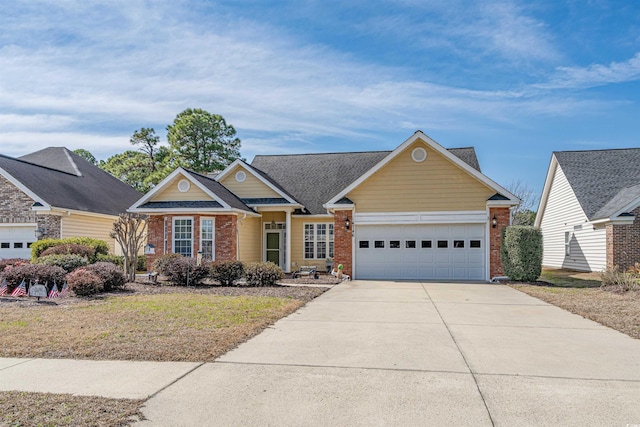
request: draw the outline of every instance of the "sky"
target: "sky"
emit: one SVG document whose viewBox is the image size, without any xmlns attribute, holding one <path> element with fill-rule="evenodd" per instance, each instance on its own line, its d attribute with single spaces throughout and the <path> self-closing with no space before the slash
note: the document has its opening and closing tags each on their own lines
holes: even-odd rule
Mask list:
<svg viewBox="0 0 640 427">
<path fill-rule="evenodd" d="M 552 151 L 640 147 L 640 2 L 630 0 L 442 1 L 420 0 L 277 1 L 257 0 L 213 1 L 178 0 L 158 1 L 14 0 L 0 2 L 0 155 L 19 156 L 49 146 L 87 149 L 100 160 L 132 148 L 128 138 L 140 127 L 153 127 L 166 142 L 166 127 L 185 108 L 201 108 L 224 117 L 242 141 L 241 155 L 249 161 L 257 154 L 393 150 L 419 129 L 446 148 L 474 146 L 483 172 L 504 187 L 518 181 L 541 194 Z"/>
</svg>

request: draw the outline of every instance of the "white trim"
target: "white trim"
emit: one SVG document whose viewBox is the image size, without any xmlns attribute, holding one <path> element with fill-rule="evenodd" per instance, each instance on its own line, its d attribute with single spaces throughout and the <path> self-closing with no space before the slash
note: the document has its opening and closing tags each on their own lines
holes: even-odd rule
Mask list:
<svg viewBox="0 0 640 427">
<path fill-rule="evenodd" d="M 629 213 L 635 209 L 640 205 L 640 198 L 636 198 L 631 202 L 623 207 L 623 208 L 616 212 L 610 217 L 612 221 L 615 221 L 621 214 L 625 213 Z"/>
<path fill-rule="evenodd" d="M 453 211 L 421 212 L 395 212 L 373 213 L 359 213 L 353 215 L 353 223 L 360 225 L 408 224 L 449 224 L 472 223 L 486 223 L 489 221 L 487 209 L 482 211 Z"/>
<path fill-rule="evenodd" d="M 177 175 L 181 175 L 213 199 L 222 205 L 222 207 L 228 210 L 233 210 L 230 206 L 196 179 L 187 171 L 181 167 L 179 167 L 170 174 L 152 189 L 130 207 L 127 211 L 130 212 L 147 212 L 146 208 L 142 210 L 138 208 L 151 199 L 155 195 L 165 190 L 168 183 L 174 179 Z M 195 210 L 187 210 L 193 212 Z M 172 211 L 167 209 L 166 211 Z"/>
<path fill-rule="evenodd" d="M 292 229 L 291 212 L 286 210 L 285 229 L 285 239 L 286 237 L 285 246 L 285 272 L 291 272 L 291 255 L 292 251 L 291 249 Z"/>
<path fill-rule="evenodd" d="M 422 147 L 417 147 L 412 150 L 411 156 L 413 161 L 417 163 L 421 163 L 425 161 L 426 160 L 428 155 L 426 150 Z"/>
<path fill-rule="evenodd" d="M 552 183 L 554 179 L 556 171 L 559 166 L 555 154 L 552 154 L 542 193 L 538 207 L 535 220 L 533 226 L 540 227 L 550 192 Z"/>
<path fill-rule="evenodd" d="M 621 216 L 613 217 L 590 221 L 590 224 L 594 227 L 600 227 L 605 226 L 609 224 L 620 225 L 629 225 L 633 224 L 636 217 L 632 215 L 633 216 Z"/>
<path fill-rule="evenodd" d="M 299 204 L 291 205 L 293 204 L 274 204 L 270 203 L 264 204 L 255 204 L 245 203 L 247 206 L 256 208 L 258 211 L 267 212 L 288 210 L 292 210 L 296 208 L 302 208 L 303 206 Z"/>
<path fill-rule="evenodd" d="M 496 192 L 501 194 L 510 199 L 512 205 L 517 205 L 521 202 L 515 195 L 496 183 L 485 175 L 473 168 L 426 135 L 420 131 L 416 131 L 414 134 L 373 167 L 351 184 L 340 192 L 326 203 L 326 206 L 331 206 L 365 181 L 371 176 L 400 154 L 410 145 L 419 140 L 465 171 Z"/>
<path fill-rule="evenodd" d="M 215 216 L 200 216 L 200 226 L 199 247 L 201 252 L 202 250 L 202 241 L 203 243 L 202 234 L 203 229 L 202 225 L 203 221 L 207 220 L 211 220 L 212 222 L 212 248 L 211 261 L 215 261 L 215 229 L 216 225 Z"/>
<path fill-rule="evenodd" d="M 37 209 L 32 208 L 32 210 L 47 210 L 51 209 L 51 205 L 46 202 L 9 173 L 7 171 L 0 167 L 0 174 L 4 176 L 7 180 L 32 199 L 36 202 L 42 203 L 43 207 L 35 208 Z"/>
<path fill-rule="evenodd" d="M 354 211 L 355 210 L 355 206 L 353 203 L 349 204 L 345 204 L 343 203 L 339 204 L 335 203 L 328 203 L 323 205 L 323 207 L 329 211 L 329 212 L 337 210 L 350 210 Z"/>
<path fill-rule="evenodd" d="M 69 216 L 72 214 L 103 218 L 104 219 L 117 219 L 119 215 L 115 214 L 106 214 L 77 210 L 64 208 L 52 207 L 49 214 L 64 216 Z"/>
<path fill-rule="evenodd" d="M 0 223 L 0 228 L 3 227 L 10 227 L 14 226 L 19 227 L 30 227 L 37 226 L 37 223 Z"/>
<path fill-rule="evenodd" d="M 175 220 L 191 220 L 191 257 L 194 257 L 194 242 L 196 237 L 194 235 L 194 217 L 190 216 L 174 216 L 171 223 L 172 243 L 172 253 L 176 253 L 175 250 L 176 246 L 175 245 L 176 240 L 175 225 Z"/>
<path fill-rule="evenodd" d="M 286 254 L 286 249 L 284 240 L 283 236 L 286 232 L 286 228 L 284 229 L 266 229 L 266 227 L 263 227 L 263 261 L 267 262 L 267 233 L 279 233 L 279 266 L 284 269 L 284 266 Z M 281 222 L 277 222 L 277 224 L 281 224 Z M 268 223 L 263 223 L 264 226 Z"/>
<path fill-rule="evenodd" d="M 197 213 L 214 215 L 217 214 L 232 214 L 241 215 L 239 214 L 255 217 L 260 217 L 261 215 L 253 212 L 236 209 L 232 209 L 226 210 L 222 208 L 173 208 L 153 209 L 148 208 L 144 209 L 128 209 L 127 212 L 138 213 L 142 213 L 150 215 L 164 215 L 168 213 Z"/>
<path fill-rule="evenodd" d="M 335 216 L 332 214 L 292 214 L 293 219 L 294 218 L 332 218 Z"/>
<path fill-rule="evenodd" d="M 241 167 L 264 184 L 287 200 L 289 203 L 298 205 L 299 203 L 293 199 L 258 173 L 256 173 L 252 166 L 249 165 L 245 162 L 240 159 L 237 159 L 226 168 L 219 174 L 214 178 L 218 182 L 227 176 L 237 167 Z"/>
<path fill-rule="evenodd" d="M 234 177 L 237 182 L 242 183 L 246 180 L 246 172 L 245 172 L 242 170 L 235 173 Z"/>
<path fill-rule="evenodd" d="M 182 179 L 178 181 L 177 185 L 178 191 L 184 193 L 189 191 L 191 187 L 189 180 L 185 179 Z"/>
<path fill-rule="evenodd" d="M 325 260 L 328 258 L 335 258 L 335 222 L 304 222 L 302 228 L 302 258 L 304 261 L 321 260 Z M 317 247 L 318 225 L 327 225 L 326 230 L 326 239 L 325 241 L 326 245 L 325 249 L 326 255 L 327 256 L 318 258 L 317 255 Z M 313 250 L 314 258 L 307 258 L 306 255 L 305 242 L 306 244 L 306 225 L 314 225 L 313 244 Z M 333 226 L 334 230 L 333 237 L 334 246 L 334 250 L 333 257 L 330 253 L 330 247 L 329 243 L 331 242 L 330 237 L 331 235 L 329 229 L 330 229 L 329 225 Z"/>
</svg>

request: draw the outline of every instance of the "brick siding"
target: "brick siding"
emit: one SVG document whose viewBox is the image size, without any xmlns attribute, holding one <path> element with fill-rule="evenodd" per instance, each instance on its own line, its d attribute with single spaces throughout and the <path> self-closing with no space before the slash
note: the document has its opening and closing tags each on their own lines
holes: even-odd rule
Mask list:
<svg viewBox="0 0 640 427">
<path fill-rule="evenodd" d="M 490 208 L 489 217 L 491 222 L 495 214 L 498 224 L 494 229 L 490 223 L 490 234 L 489 238 L 490 250 L 490 278 L 504 275 L 504 273 L 501 261 L 501 254 L 502 232 L 504 228 L 510 225 L 510 209 L 507 207 L 502 207 L 498 208 Z"/>
<path fill-rule="evenodd" d="M 353 224 L 352 211 L 341 210 L 339 211 L 335 211 L 334 218 L 334 265 L 336 269 L 339 263 L 343 265 L 343 273 L 352 276 L 352 238 Z M 352 225 L 349 230 L 346 230 L 345 225 L 345 221 L 348 217 Z"/>
<path fill-rule="evenodd" d="M 640 206 L 631 212 L 636 216 L 633 224 L 625 225 L 615 225 L 609 224 L 606 228 L 606 251 L 607 267 L 611 268 L 617 265 L 620 269 L 625 270 L 636 263 L 640 263 Z"/>
</svg>

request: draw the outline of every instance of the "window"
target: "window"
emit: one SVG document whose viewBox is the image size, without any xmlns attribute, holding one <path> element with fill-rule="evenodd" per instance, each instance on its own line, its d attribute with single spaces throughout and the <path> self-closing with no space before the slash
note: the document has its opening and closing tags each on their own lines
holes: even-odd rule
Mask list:
<svg viewBox="0 0 640 427">
<path fill-rule="evenodd" d="M 447 248 L 448 246 L 448 241 L 446 240 L 438 240 L 437 243 L 437 247 L 440 248 Z"/>
<path fill-rule="evenodd" d="M 377 248 L 383 248 L 385 247 L 385 243 L 384 241 L 376 240 L 374 243 L 374 247 Z"/>
<path fill-rule="evenodd" d="M 416 241 L 412 240 L 407 240 L 405 243 L 405 247 L 411 249 L 416 248 Z"/>
<path fill-rule="evenodd" d="M 471 240 L 470 243 L 470 248 L 481 248 L 481 240 Z"/>
<path fill-rule="evenodd" d="M 400 241 L 398 240 L 391 240 L 389 246 L 391 248 L 400 248 Z"/>
<path fill-rule="evenodd" d="M 565 232 L 565 255 L 568 256 L 571 254 L 570 247 L 570 243 L 571 233 L 569 232 Z"/>
<path fill-rule="evenodd" d="M 21 242 L 14 242 L 13 246 L 15 249 L 19 248 L 23 248 L 23 243 Z"/>
<path fill-rule="evenodd" d="M 203 259 L 208 260 L 215 260 L 214 243 L 214 225 L 215 223 L 213 218 L 201 218 L 200 235 L 200 250 L 202 253 Z"/>
<path fill-rule="evenodd" d="M 430 240 L 422 240 L 421 243 L 421 247 L 424 248 L 432 248 L 432 241 Z"/>
<path fill-rule="evenodd" d="M 366 240 L 362 241 L 363 240 L 359 241 L 359 248 L 369 248 L 369 241 Z"/>
<path fill-rule="evenodd" d="M 32 242 L 28 242 L 27 244 L 27 248 L 31 248 L 31 245 L 34 243 Z"/>
<path fill-rule="evenodd" d="M 323 259 L 328 257 L 331 258 L 334 256 L 334 223 L 309 223 L 304 225 L 304 259 Z"/>
<path fill-rule="evenodd" d="M 464 240 L 454 240 L 453 248 L 464 248 Z"/>
<path fill-rule="evenodd" d="M 173 219 L 173 253 L 181 254 L 187 257 L 193 257 L 193 218 L 183 218 L 177 217 Z"/>
<path fill-rule="evenodd" d="M 0 243 L 0 248 L 3 249 L 9 249 L 10 247 L 10 243 L 8 242 L 4 242 Z"/>
</svg>

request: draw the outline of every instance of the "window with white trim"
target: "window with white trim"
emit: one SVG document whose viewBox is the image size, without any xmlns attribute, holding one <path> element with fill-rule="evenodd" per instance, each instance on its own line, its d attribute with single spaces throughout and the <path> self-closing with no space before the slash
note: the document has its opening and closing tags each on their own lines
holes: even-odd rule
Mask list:
<svg viewBox="0 0 640 427">
<path fill-rule="evenodd" d="M 202 256 L 204 260 L 215 260 L 214 242 L 215 238 L 214 231 L 214 226 L 215 222 L 214 218 L 201 218 L 200 235 L 200 251 L 202 252 Z"/>
<path fill-rule="evenodd" d="M 565 254 L 566 256 L 570 256 L 571 254 L 570 241 L 571 233 L 569 232 L 565 232 Z"/>
<path fill-rule="evenodd" d="M 304 225 L 304 259 L 316 259 L 333 258 L 334 254 L 334 223 L 308 223 Z"/>
<path fill-rule="evenodd" d="M 181 254 L 187 257 L 193 257 L 193 218 L 189 217 L 173 217 L 173 253 Z"/>
</svg>

